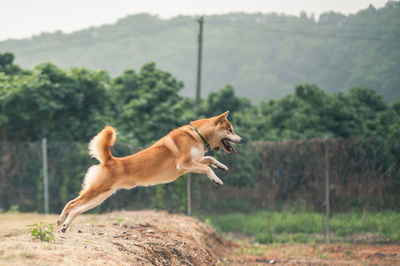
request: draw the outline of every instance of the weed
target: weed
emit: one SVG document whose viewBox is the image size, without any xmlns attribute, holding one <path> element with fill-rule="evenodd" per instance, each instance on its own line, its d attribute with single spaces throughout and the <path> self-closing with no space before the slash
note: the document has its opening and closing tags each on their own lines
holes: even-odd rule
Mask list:
<svg viewBox="0 0 400 266">
<path fill-rule="evenodd" d="M 267 243 L 274 243 L 276 239 L 275 238 L 273 234 L 271 233 L 261 233 L 256 235 L 256 241 L 260 243 L 266 244 Z"/>
<path fill-rule="evenodd" d="M 20 256 L 26 259 L 33 259 L 36 257 L 32 254 L 28 253 L 23 252 L 25 253 L 21 253 Z"/>
<path fill-rule="evenodd" d="M 120 216 L 116 216 L 118 217 L 114 217 L 114 220 L 113 225 L 116 225 L 121 226 L 122 223 L 127 220 L 127 218 Z"/>
<path fill-rule="evenodd" d="M 299 234 L 294 234 L 292 237 L 293 242 L 304 243 L 305 243 L 309 242 L 309 238 L 307 234 L 301 233 L 297 233 Z"/>
<path fill-rule="evenodd" d="M 244 247 L 240 247 L 236 252 L 236 254 L 240 255 L 243 254 L 249 254 L 253 255 L 258 256 L 264 255 L 265 251 L 266 250 L 261 247 L 255 246 L 253 246 L 248 248 Z"/>
<path fill-rule="evenodd" d="M 317 248 L 316 251 L 316 256 L 320 259 L 325 259 L 327 258 L 327 254 L 325 254 L 321 248 Z"/>
<path fill-rule="evenodd" d="M 19 213 L 19 206 L 17 205 L 11 205 L 11 206 L 7 211 L 7 213 Z"/>
<path fill-rule="evenodd" d="M 40 224 L 35 224 L 29 225 L 27 226 L 33 227 L 31 231 L 31 234 L 34 239 L 39 239 L 39 240 L 48 242 L 55 241 L 54 234 L 54 224 L 46 224 L 43 222 L 38 223 Z"/>
<path fill-rule="evenodd" d="M 208 218 L 206 218 L 203 222 L 207 225 L 212 226 L 211 220 Z"/>
<path fill-rule="evenodd" d="M 345 252 L 346 256 L 349 257 L 353 255 L 353 251 L 350 249 L 346 249 Z"/>
</svg>

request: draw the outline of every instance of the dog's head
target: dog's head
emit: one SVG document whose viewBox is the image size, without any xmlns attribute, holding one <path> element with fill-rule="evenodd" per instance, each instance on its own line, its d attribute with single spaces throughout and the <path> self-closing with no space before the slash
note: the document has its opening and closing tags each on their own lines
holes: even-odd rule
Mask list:
<svg viewBox="0 0 400 266">
<path fill-rule="evenodd" d="M 237 155 L 237 151 L 231 146 L 230 142 L 237 144 L 243 143 L 243 139 L 238 135 L 234 132 L 232 124 L 228 121 L 227 117 L 230 111 L 226 111 L 226 112 L 218 116 L 212 118 L 213 121 L 215 125 L 215 128 L 213 141 L 214 147 L 212 148 L 221 148 L 225 150 L 227 152 L 233 152 Z"/>
</svg>

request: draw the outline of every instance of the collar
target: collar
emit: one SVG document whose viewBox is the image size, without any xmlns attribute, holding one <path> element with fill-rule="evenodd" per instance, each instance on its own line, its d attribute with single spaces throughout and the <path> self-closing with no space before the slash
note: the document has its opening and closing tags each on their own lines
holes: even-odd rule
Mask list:
<svg viewBox="0 0 400 266">
<path fill-rule="evenodd" d="M 205 146 L 206 150 L 206 152 L 211 151 L 211 148 L 209 144 L 205 138 L 198 130 L 196 127 L 190 124 L 191 127 L 195 130 L 202 140 Z"/>
</svg>

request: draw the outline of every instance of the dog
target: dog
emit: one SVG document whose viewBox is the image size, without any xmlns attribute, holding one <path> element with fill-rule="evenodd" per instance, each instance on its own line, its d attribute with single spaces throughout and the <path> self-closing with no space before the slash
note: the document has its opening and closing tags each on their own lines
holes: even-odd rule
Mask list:
<svg viewBox="0 0 400 266">
<path fill-rule="evenodd" d="M 61 231 L 65 232 L 78 215 L 95 207 L 100 204 L 119 189 L 131 189 L 137 186 L 148 186 L 172 182 L 184 174 L 189 172 L 207 175 L 209 179 L 219 185 L 223 185 L 223 183 L 208 165 L 225 171 L 229 168 L 211 156 L 204 156 L 206 152 L 221 148 L 227 152 L 237 153 L 230 143 L 240 144 L 244 140 L 234 132 L 232 125 L 227 118 L 229 111 L 218 116 L 194 121 L 189 124 L 175 129 L 149 147 L 135 154 L 121 158 L 113 157 L 110 148 L 115 144 L 117 133 L 113 127 L 107 126 L 92 139 L 89 144 L 89 154 L 98 160 L 101 164 L 91 166 L 86 173 L 79 196 L 67 203 L 60 216 L 57 225 L 63 224 Z"/>
</svg>

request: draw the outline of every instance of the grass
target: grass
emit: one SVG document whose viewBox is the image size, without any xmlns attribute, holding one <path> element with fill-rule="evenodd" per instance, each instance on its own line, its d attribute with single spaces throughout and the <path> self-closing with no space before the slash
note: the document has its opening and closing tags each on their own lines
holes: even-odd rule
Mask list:
<svg viewBox="0 0 400 266">
<path fill-rule="evenodd" d="M 325 234 L 325 215 L 319 213 L 302 211 L 301 212 L 287 211 L 277 212 L 264 211 L 250 214 L 242 213 L 236 213 L 213 215 L 209 215 L 205 217 L 218 231 L 227 232 L 234 232 L 252 236 L 260 243 L 281 243 L 294 242 L 305 243 L 315 241 L 315 235 L 321 235 Z M 341 239 L 346 236 L 353 235 L 373 234 L 386 241 L 395 242 L 400 242 L 400 213 L 392 212 L 382 212 L 378 213 L 366 212 L 361 213 L 345 213 L 335 214 L 331 217 L 330 226 L 332 235 L 331 239 Z"/>
</svg>

